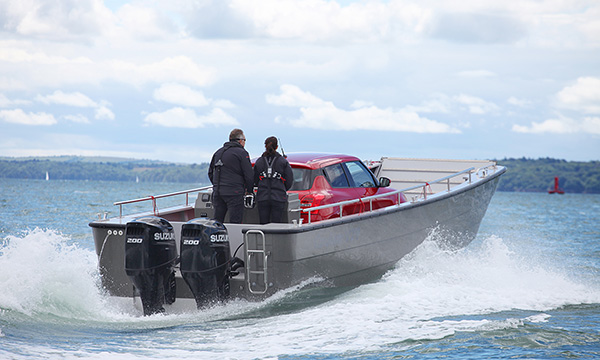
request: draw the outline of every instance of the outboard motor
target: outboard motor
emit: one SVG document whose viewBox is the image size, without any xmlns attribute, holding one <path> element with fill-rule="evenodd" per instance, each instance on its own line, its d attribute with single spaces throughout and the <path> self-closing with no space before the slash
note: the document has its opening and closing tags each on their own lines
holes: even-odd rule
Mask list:
<svg viewBox="0 0 600 360">
<path fill-rule="evenodd" d="M 139 292 L 141 299 L 145 316 L 164 312 L 163 303 L 172 304 L 175 300 L 175 276 L 174 267 L 177 261 L 177 252 L 175 238 L 172 225 L 165 219 L 153 216 L 145 216 L 126 223 L 125 266 L 126 272 Z"/>
<path fill-rule="evenodd" d="M 224 225 L 217 221 L 204 218 L 196 218 L 182 225 L 180 248 L 180 270 L 183 278 L 190 288 L 195 298 L 197 307 L 201 308 L 216 300 L 222 301 L 229 297 L 230 285 L 229 281 L 232 271 L 230 247 L 227 230 Z M 241 260 L 236 258 L 236 266 L 239 267 Z"/>
</svg>

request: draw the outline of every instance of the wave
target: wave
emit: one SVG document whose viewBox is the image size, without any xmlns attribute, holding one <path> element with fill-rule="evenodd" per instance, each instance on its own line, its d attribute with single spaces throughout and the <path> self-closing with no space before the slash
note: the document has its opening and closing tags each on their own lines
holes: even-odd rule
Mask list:
<svg viewBox="0 0 600 360">
<path fill-rule="evenodd" d="M 0 288 L 7 289 L 0 294 L 0 308 L 19 312 L 29 316 L 45 313 L 61 317 L 73 317 L 86 318 L 95 316 L 93 312 L 103 308 L 104 304 L 100 288 L 95 254 L 72 243 L 71 239 L 53 230 L 44 230 L 37 228 L 24 232 L 24 236 L 8 236 L 2 242 L 0 248 Z"/>
<path fill-rule="evenodd" d="M 379 351 L 392 344 L 411 346 L 409 342 L 443 338 L 459 332 L 495 331 L 550 321 L 553 310 L 572 305 L 600 303 L 600 289 L 598 284 L 574 276 L 565 269 L 519 250 L 497 236 L 489 236 L 459 250 L 448 249 L 434 239 L 426 241 L 379 280 L 341 293 L 335 289 L 306 289 L 317 279 L 279 293 L 259 304 L 236 299 L 203 311 L 180 314 L 144 317 L 132 306 L 115 303 L 102 291 L 95 252 L 72 245 L 72 240 L 56 231 L 36 229 L 19 236 L 8 236 L 0 245 L 0 322 L 38 324 L 51 329 L 59 322 L 71 334 L 79 332 L 82 326 L 126 333 L 169 328 L 174 330 L 165 337 L 172 338 L 185 333 L 178 345 L 190 350 L 190 357 L 196 350 L 221 351 L 232 357 L 248 358 L 279 354 L 281 348 L 287 355 L 314 353 L 343 353 L 349 351 Z M 311 303 L 306 297 L 312 295 L 321 298 Z M 166 352 L 160 351 L 156 355 L 169 357 Z M 299 338 L 303 339 L 301 347 L 296 344 Z"/>
<path fill-rule="evenodd" d="M 553 309 L 570 304 L 587 304 L 600 302 L 600 290 L 597 283 L 591 283 L 584 277 L 576 277 L 567 269 L 553 262 L 546 262 L 544 255 L 531 253 L 516 247 L 512 248 L 502 239 L 496 236 L 490 236 L 480 241 L 457 251 L 446 250 L 435 241 L 426 241 L 413 252 L 399 262 L 394 270 L 386 275 L 382 283 L 392 289 L 396 298 L 406 301 L 405 307 L 418 304 L 411 312 L 415 313 L 426 304 L 433 304 L 427 311 L 429 316 L 447 316 L 457 314 L 476 314 L 515 309 L 523 309 L 539 311 Z"/>
<path fill-rule="evenodd" d="M 496 236 L 490 236 L 482 241 L 457 251 L 445 248 L 441 242 L 431 238 L 402 260 L 378 282 L 361 286 L 340 298 L 358 295 L 358 302 L 373 293 L 394 299 L 394 303 L 402 302 L 402 308 L 413 317 L 420 313 L 422 317 L 447 316 L 455 314 L 473 314 L 512 309 L 547 310 L 570 304 L 600 303 L 600 293 L 597 284 L 586 284 L 570 277 L 564 269 L 558 268 L 553 264 L 544 264 L 529 254 L 521 254 L 510 249 L 502 239 Z M 105 318 L 107 313 L 122 315 L 124 310 L 111 311 L 106 306 L 112 306 L 101 288 L 95 252 L 77 246 L 70 238 L 52 230 L 36 229 L 25 232 L 23 236 L 9 236 L 0 243 L 0 288 L 7 289 L 0 294 L 0 308 L 18 311 L 28 315 L 42 312 L 65 317 L 94 318 L 101 314 Z M 271 304 L 294 298 L 297 291 L 319 280 L 312 279 L 304 284 L 281 292 L 270 298 L 266 303 Z"/>
<path fill-rule="evenodd" d="M 582 283 L 547 264 L 531 262 L 531 257 L 521 255 L 510 249 L 500 237 L 491 236 L 479 244 L 456 251 L 449 250 L 432 240 L 424 243 L 400 262 L 378 282 L 365 285 L 345 293 L 326 303 L 300 312 L 287 315 L 274 320 L 285 333 L 290 335 L 290 346 L 294 338 L 310 339 L 321 348 L 325 343 L 330 345 L 323 351 L 340 352 L 348 350 L 348 339 L 352 339 L 352 347 L 358 349 L 381 348 L 382 344 L 391 344 L 413 340 L 440 339 L 458 332 L 485 331 L 519 327 L 527 323 L 545 322 L 551 316 L 545 312 L 572 304 L 600 304 L 600 290 L 597 285 Z M 269 331 L 265 328 L 251 331 Z"/>
<path fill-rule="evenodd" d="M 201 312 L 183 313 L 142 317 L 139 309 L 134 306 L 131 300 L 111 298 L 102 288 L 100 276 L 97 266 L 97 257 L 94 252 L 74 244 L 72 239 L 54 230 L 37 229 L 24 231 L 22 236 L 8 236 L 0 242 L 0 289 L 0 320 L 9 313 L 14 321 L 69 322 L 76 324 L 82 321 L 97 322 L 100 326 L 115 322 L 122 328 L 150 328 L 182 324 L 190 321 L 194 323 L 251 316 L 251 313 L 279 302 L 307 286 L 319 281 L 319 278 L 310 279 L 296 286 L 279 292 L 260 303 L 241 300 L 232 300 L 225 306 L 216 305 Z"/>
</svg>

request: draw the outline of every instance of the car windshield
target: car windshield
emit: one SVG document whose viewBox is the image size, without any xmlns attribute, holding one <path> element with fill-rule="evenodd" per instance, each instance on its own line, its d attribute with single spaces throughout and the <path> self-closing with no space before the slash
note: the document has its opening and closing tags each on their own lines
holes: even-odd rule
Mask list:
<svg viewBox="0 0 600 360">
<path fill-rule="evenodd" d="M 345 163 L 346 169 L 347 167 L 352 183 L 353 181 L 352 187 L 376 187 L 376 184 L 374 178 L 369 170 L 360 162 L 355 161 Z"/>
</svg>

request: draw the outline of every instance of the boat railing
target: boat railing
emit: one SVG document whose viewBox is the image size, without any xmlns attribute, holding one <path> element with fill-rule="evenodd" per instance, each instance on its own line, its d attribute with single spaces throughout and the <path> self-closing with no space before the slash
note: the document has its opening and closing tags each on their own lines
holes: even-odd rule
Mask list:
<svg viewBox="0 0 600 360">
<path fill-rule="evenodd" d="M 186 190 L 170 193 L 152 196 L 149 196 L 141 198 L 116 202 L 114 204 L 115 206 L 119 205 L 119 216 L 121 219 L 122 215 L 123 205 L 141 202 L 148 201 L 152 201 L 153 210 L 156 215 L 157 213 L 157 207 L 156 200 L 158 199 L 171 197 L 179 195 L 185 195 L 185 206 L 189 206 L 189 194 L 207 190 L 213 187 L 211 186 L 206 186 L 204 187 Z"/>
<path fill-rule="evenodd" d="M 339 207 L 339 211 L 340 217 L 343 217 L 343 207 L 347 205 L 362 202 L 362 203 L 369 202 L 369 211 L 373 211 L 373 200 L 384 197 L 389 197 L 394 195 L 398 195 L 398 201 L 396 206 L 400 205 L 402 193 L 418 189 L 422 189 L 422 195 L 424 200 L 426 200 L 428 195 L 432 195 L 430 185 L 433 184 L 446 182 L 448 193 L 451 189 L 450 182 L 452 178 L 468 173 L 468 179 L 465 180 L 470 184 L 472 181 L 472 175 L 475 169 L 474 166 L 466 169 L 438 179 L 429 182 L 425 182 L 409 187 L 387 193 L 369 196 L 361 198 L 343 201 L 335 203 L 299 209 L 294 211 L 300 211 L 308 214 L 308 223 L 311 224 L 311 212 L 318 210 L 336 207 Z M 495 167 L 495 165 L 491 165 L 484 168 L 479 169 L 474 173 L 479 175 L 481 177 L 486 177 L 490 167 Z"/>
<path fill-rule="evenodd" d="M 323 209 L 336 207 L 340 207 L 340 218 L 344 212 L 342 210 L 344 206 L 360 202 L 369 202 L 369 207 L 368 211 L 373 211 L 373 200 L 384 197 L 389 197 L 397 194 L 399 205 L 401 202 L 402 193 L 406 193 L 413 190 L 419 189 L 424 200 L 429 196 L 433 195 L 430 185 L 446 182 L 447 191 L 451 190 L 451 179 L 464 174 L 468 173 L 468 180 L 465 176 L 465 181 L 471 184 L 473 172 L 480 177 L 486 177 L 488 173 L 496 168 L 495 164 L 480 168 L 476 172 L 474 167 L 469 168 L 429 182 L 425 182 L 388 193 L 376 195 L 329 204 L 312 207 L 289 210 L 292 211 L 298 211 L 308 213 L 308 223 L 311 223 L 311 212 Z M 185 195 L 185 206 L 189 206 L 189 194 L 208 190 L 212 188 L 212 185 L 203 187 L 164 194 L 116 202 L 113 205 L 119 206 L 119 218 L 123 218 L 123 205 L 147 201 L 152 201 L 153 212 L 157 215 L 158 211 L 156 200 L 180 195 Z"/>
</svg>

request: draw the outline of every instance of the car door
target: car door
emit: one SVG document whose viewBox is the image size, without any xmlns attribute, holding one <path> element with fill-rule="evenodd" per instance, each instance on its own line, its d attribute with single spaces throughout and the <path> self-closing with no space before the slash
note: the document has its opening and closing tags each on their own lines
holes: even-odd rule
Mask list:
<svg viewBox="0 0 600 360">
<path fill-rule="evenodd" d="M 324 167 L 323 172 L 327 181 L 331 187 L 330 193 L 331 195 L 327 202 L 332 203 L 359 198 L 359 195 L 353 185 L 349 180 L 347 173 L 342 163 L 338 163 Z M 359 212 L 361 208 L 359 203 L 351 204 L 343 206 L 343 215 L 347 215 Z M 328 210 L 328 212 L 333 212 L 329 217 L 337 216 L 339 213 L 339 207 L 335 207 Z"/>
<path fill-rule="evenodd" d="M 343 162 L 351 187 L 357 192 L 357 197 L 362 198 L 387 192 L 384 188 L 380 188 L 377 181 L 373 175 L 362 162 L 358 161 Z M 385 197 L 372 199 L 372 208 L 376 209 L 392 205 L 395 203 L 392 199 Z M 370 207 L 369 201 L 363 203 L 362 211 L 368 211 Z"/>
</svg>

